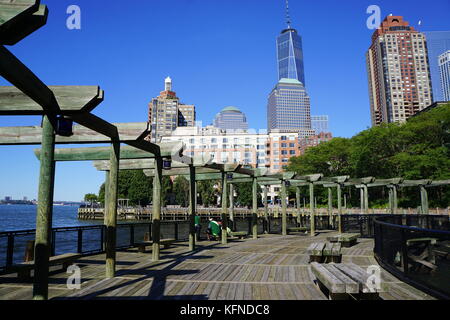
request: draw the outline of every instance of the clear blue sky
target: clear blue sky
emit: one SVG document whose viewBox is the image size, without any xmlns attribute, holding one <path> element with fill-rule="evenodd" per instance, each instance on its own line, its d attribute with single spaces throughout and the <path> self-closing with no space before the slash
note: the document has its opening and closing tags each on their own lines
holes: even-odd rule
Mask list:
<svg viewBox="0 0 450 320">
<path fill-rule="evenodd" d="M 93 112 L 111 122 L 138 122 L 147 120 L 147 103 L 162 90 L 164 78 L 169 75 L 173 80 L 173 87 L 184 104 L 196 104 L 197 118 L 207 125 L 223 106 L 234 105 L 246 113 L 251 128 L 266 128 L 266 98 L 277 81 L 275 38 L 284 27 L 284 0 L 137 0 L 133 1 L 99 0 L 43 0 L 50 11 L 48 24 L 10 49 L 48 85 L 100 85 L 105 91 L 105 101 Z M 333 1 L 291 0 L 290 5 L 292 24 L 302 35 L 307 89 L 311 98 L 311 113 L 317 115 L 327 113 L 330 117 L 330 128 L 335 136 L 350 137 L 370 126 L 370 119 L 365 57 L 373 31 L 366 28 L 367 6 L 374 4 L 381 6 L 382 18 L 391 13 L 401 15 L 414 26 L 421 20 L 420 31 L 450 30 L 450 0 L 398 0 L 394 1 L 358 0 Z M 5 196 L 37 198 L 39 164 L 32 151 L 35 147 L 5 147 L 0 147 L 0 199 Z M 55 200 L 81 200 L 86 192 L 97 193 L 105 174 L 95 171 L 90 162 L 57 163 Z M 66 29 L 66 9 L 71 3 L 81 7 L 82 30 Z M 0 117 L 0 126 L 37 125 L 41 120 L 36 117 Z M 0 78 L 0 85 L 8 84 Z"/>
</svg>

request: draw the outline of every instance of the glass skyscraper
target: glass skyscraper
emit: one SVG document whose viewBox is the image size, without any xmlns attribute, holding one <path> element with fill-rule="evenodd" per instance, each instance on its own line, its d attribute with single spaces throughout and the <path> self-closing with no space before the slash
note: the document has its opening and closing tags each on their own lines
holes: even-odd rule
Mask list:
<svg viewBox="0 0 450 320">
<path fill-rule="evenodd" d="M 301 82 L 295 79 L 282 78 L 276 85 L 269 96 L 267 110 L 268 128 L 272 131 L 276 129 L 281 130 L 300 132 L 300 136 L 305 136 L 315 134 L 311 127 L 310 100 L 305 88 Z"/>
<path fill-rule="evenodd" d="M 450 31 L 433 31 L 429 32 L 423 32 L 425 35 L 427 43 L 428 54 L 432 85 L 433 95 L 433 101 L 444 101 L 443 93 L 443 89 L 441 85 L 438 60 L 440 55 L 450 49 Z"/>
<path fill-rule="evenodd" d="M 277 38 L 277 48 L 278 70 L 278 81 L 284 78 L 291 79 L 295 79 L 301 82 L 305 86 L 304 64 L 303 60 L 302 41 L 301 36 L 297 32 L 297 30 L 290 28 L 283 30 Z"/>
</svg>

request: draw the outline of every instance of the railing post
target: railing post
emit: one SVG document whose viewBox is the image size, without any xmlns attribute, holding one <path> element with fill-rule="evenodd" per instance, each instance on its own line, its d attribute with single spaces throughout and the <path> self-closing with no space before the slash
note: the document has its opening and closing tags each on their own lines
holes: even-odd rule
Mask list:
<svg viewBox="0 0 450 320">
<path fill-rule="evenodd" d="M 6 267 L 9 267 L 13 265 L 14 246 L 14 235 L 13 233 L 9 233 L 8 236 L 7 248 Z"/>
<path fill-rule="evenodd" d="M 176 222 L 174 222 L 174 236 L 175 240 L 176 240 L 180 239 L 178 237 L 178 223 Z M 192 248 L 191 250 L 193 250 Z"/>
<path fill-rule="evenodd" d="M 80 255 L 82 253 L 83 237 L 83 231 L 82 229 L 78 229 L 77 236 L 78 236 L 77 241 L 78 239 L 77 244 L 77 251 Z"/>
<path fill-rule="evenodd" d="M 51 249 L 50 256 L 54 256 L 56 251 L 56 232 L 57 231 L 53 230 L 51 232 Z"/>
<path fill-rule="evenodd" d="M 102 225 L 100 229 L 100 233 L 101 249 L 103 253 L 105 250 L 105 244 L 104 237 L 105 231 L 104 233 L 105 227 L 105 225 Z"/>
<path fill-rule="evenodd" d="M 409 271 L 408 260 L 408 256 L 407 241 L 405 233 L 405 229 L 402 228 L 401 231 L 401 244 L 403 260 L 403 270 L 405 275 L 407 275 Z"/>
<path fill-rule="evenodd" d="M 134 225 L 131 225 L 130 228 L 130 244 L 133 248 L 134 246 L 134 242 L 135 244 L 134 237 Z"/>
<path fill-rule="evenodd" d="M 254 177 L 252 179 L 253 184 L 252 185 L 252 227 L 253 239 L 257 239 L 257 192 L 257 179 L 258 178 Z"/>
</svg>

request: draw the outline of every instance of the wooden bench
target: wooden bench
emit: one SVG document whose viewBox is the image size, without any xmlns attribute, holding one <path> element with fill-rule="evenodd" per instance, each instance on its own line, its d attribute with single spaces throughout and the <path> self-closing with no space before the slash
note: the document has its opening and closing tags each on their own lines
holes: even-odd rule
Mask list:
<svg viewBox="0 0 450 320">
<path fill-rule="evenodd" d="M 292 232 L 305 232 L 309 230 L 307 227 L 289 227 L 291 228 L 287 228 L 287 234 L 291 233 Z"/>
<path fill-rule="evenodd" d="M 379 299 L 379 293 L 382 292 L 381 285 L 377 289 L 375 285 L 371 290 L 367 285 L 368 279 L 370 275 L 362 268 L 352 263 L 338 264 L 320 264 L 314 261 L 311 265 L 311 270 L 316 278 L 316 282 L 320 288 L 328 294 L 329 299 L 336 300 L 345 300 L 351 298 L 359 300 L 370 300 Z"/>
<path fill-rule="evenodd" d="M 73 253 L 67 253 L 61 255 L 53 256 L 49 258 L 49 266 L 53 266 L 62 264 L 64 272 L 75 261 L 81 257 L 81 254 Z M 30 261 L 21 263 L 11 266 L 11 271 L 18 273 L 18 278 L 21 280 L 27 280 L 31 279 L 31 270 L 35 268 L 34 261 Z"/>
<path fill-rule="evenodd" d="M 350 247 L 356 244 L 359 237 L 361 237 L 361 234 L 357 233 L 344 233 L 339 235 L 331 236 L 327 237 L 327 240 L 331 242 L 337 242 L 341 243 L 343 247 Z"/>
<path fill-rule="evenodd" d="M 322 262 L 323 253 L 323 249 L 325 248 L 326 243 L 319 242 L 315 242 L 310 245 L 307 250 L 307 254 L 309 254 L 310 258 L 310 262 Z"/>
<path fill-rule="evenodd" d="M 151 246 L 153 245 L 153 241 L 149 241 L 135 242 L 135 246 L 138 247 L 138 251 L 141 253 L 144 253 L 147 246 Z M 168 248 L 177 240 L 173 239 L 161 239 L 159 244 L 164 246 L 164 248 Z"/>
<path fill-rule="evenodd" d="M 435 248 L 438 239 L 426 237 L 427 238 L 416 238 L 407 240 L 406 244 L 408 248 L 408 257 L 413 264 L 411 270 L 419 271 L 420 269 L 425 268 L 425 270 L 433 272 L 437 270 Z M 409 252 L 411 251 L 416 251 L 415 254 Z"/>
<path fill-rule="evenodd" d="M 248 236 L 248 233 L 245 231 L 234 231 L 236 232 L 231 231 L 229 233 L 228 231 L 228 236 L 231 237 L 236 237 L 240 239 L 242 239 Z"/>
<path fill-rule="evenodd" d="M 341 262 L 342 255 L 341 250 L 341 243 L 335 243 L 327 242 L 324 249 L 322 254 L 324 258 L 325 262 L 332 262 L 337 263 Z"/>
<path fill-rule="evenodd" d="M 310 245 L 307 250 L 307 254 L 309 254 L 310 258 L 310 262 L 340 262 L 342 256 L 341 249 L 341 243 L 329 243 L 315 242 Z"/>
</svg>

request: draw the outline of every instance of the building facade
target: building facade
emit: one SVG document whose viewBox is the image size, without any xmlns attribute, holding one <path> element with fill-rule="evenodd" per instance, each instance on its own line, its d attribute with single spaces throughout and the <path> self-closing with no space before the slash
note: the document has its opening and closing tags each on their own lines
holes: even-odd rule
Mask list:
<svg viewBox="0 0 450 320">
<path fill-rule="evenodd" d="M 268 166 L 272 172 L 278 172 L 286 169 L 289 163 L 290 157 L 300 156 L 299 145 L 299 137 L 298 133 L 294 132 L 284 132 L 270 131 L 268 138 L 268 144 L 269 148 L 268 157 L 269 161 Z"/>
<path fill-rule="evenodd" d="M 366 55 L 372 125 L 378 125 L 384 122 L 403 122 L 432 103 L 432 91 L 428 60 L 427 48 L 425 35 L 417 31 L 399 16 L 387 16 L 372 37 L 372 43 Z"/>
<path fill-rule="evenodd" d="M 279 81 L 270 94 L 268 100 L 267 112 L 268 128 L 270 130 L 292 131 L 299 132 L 301 136 L 305 136 L 315 134 L 311 127 L 310 103 L 310 99 L 303 84 L 299 81 L 294 79 L 288 79 L 284 78 Z"/>
<path fill-rule="evenodd" d="M 317 116 L 311 116 L 311 122 L 312 128 L 314 131 L 316 135 L 322 132 L 329 132 L 329 120 L 328 115 L 321 115 Z"/>
<path fill-rule="evenodd" d="M 150 137 L 150 141 L 155 142 L 160 142 L 161 137 L 169 135 L 179 126 L 193 126 L 195 123 L 195 105 L 185 105 L 180 103 L 179 99 L 174 91 L 172 91 L 172 81 L 169 76 L 165 80 L 165 90 L 161 92 L 159 96 L 155 98 L 153 98 L 148 107 L 148 120 L 151 130 Z"/>
<path fill-rule="evenodd" d="M 440 55 L 438 59 L 439 61 L 440 84 L 441 90 L 442 88 L 442 96 L 444 101 L 450 101 L 450 50 L 447 50 L 447 51 Z"/>
<path fill-rule="evenodd" d="M 303 155 L 308 148 L 314 147 L 324 142 L 330 141 L 333 138 L 331 133 L 329 132 L 320 132 L 319 134 L 311 136 L 301 139 L 299 139 L 299 155 Z"/>
<path fill-rule="evenodd" d="M 443 89 L 441 85 L 440 77 L 439 64 L 439 56 L 443 53 L 450 49 L 450 31 L 433 31 L 429 32 L 422 32 L 426 35 L 428 53 L 430 69 L 433 92 L 433 101 L 441 101 L 445 100 L 443 94 Z"/>
<path fill-rule="evenodd" d="M 214 127 L 229 131 L 242 130 L 248 130 L 248 125 L 247 120 L 245 114 L 235 107 L 231 106 L 222 109 L 216 116 L 214 120 Z"/>
</svg>

